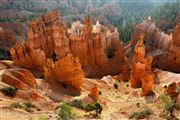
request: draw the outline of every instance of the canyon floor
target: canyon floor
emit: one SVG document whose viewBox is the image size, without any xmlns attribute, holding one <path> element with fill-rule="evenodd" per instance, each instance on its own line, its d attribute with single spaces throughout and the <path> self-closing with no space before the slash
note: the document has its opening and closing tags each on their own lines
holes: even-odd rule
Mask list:
<svg viewBox="0 0 180 120">
<path fill-rule="evenodd" d="M 89 79 L 85 78 L 80 96 L 76 96 L 72 97 L 73 96 L 66 94 L 70 91 L 72 95 L 72 91 L 66 90 L 62 86 L 57 89 L 63 89 L 59 93 L 53 94 L 51 89 L 45 85 L 44 80 L 37 79 L 38 83 L 38 90 L 46 90 L 46 94 L 43 96 L 47 96 L 55 100 L 59 96 L 61 96 L 61 99 L 65 102 L 71 101 L 73 99 L 79 99 L 88 94 L 89 85 L 91 87 L 93 83 L 99 86 L 99 90 L 101 93 L 99 100 L 102 105 L 103 105 L 103 109 L 102 113 L 98 119 L 107 120 L 128 120 L 131 114 L 136 111 L 142 110 L 148 107 L 152 112 L 152 114 L 143 120 L 166 120 L 161 116 L 163 112 L 162 103 L 160 103 L 159 96 L 164 94 L 165 86 L 171 83 L 172 78 L 177 82 L 180 81 L 179 77 L 180 75 L 156 69 L 154 71 L 157 75 L 156 83 L 154 87 L 155 95 L 150 97 L 141 97 L 140 92 L 141 94 L 141 89 L 135 89 L 131 88 L 129 82 L 119 82 L 119 88 L 115 89 L 112 83 L 108 83 L 108 78 L 110 82 L 111 81 L 116 80 L 112 77 L 104 77 L 103 80 L 99 79 Z M 35 108 L 34 107 L 32 111 L 28 111 L 23 109 L 18 109 L 11 107 L 11 104 L 19 102 L 19 103 L 28 102 L 17 98 L 12 98 L 5 96 L 0 92 L 0 119 L 3 120 L 38 120 L 44 117 L 49 118 L 49 120 L 57 120 L 57 111 L 52 109 L 48 110 L 49 109 L 43 109 L 50 106 L 46 105 L 43 106 Z M 73 107 L 73 110 L 76 114 L 78 120 L 87 120 L 94 119 L 96 118 L 91 118 L 90 114 L 83 111 L 77 108 Z M 174 111 L 174 113 L 179 120 L 180 118 L 180 111 Z M 0 82 L 0 88 L 4 87 L 4 83 Z M 57 106 L 63 102 L 57 102 L 53 105 Z"/>
</svg>

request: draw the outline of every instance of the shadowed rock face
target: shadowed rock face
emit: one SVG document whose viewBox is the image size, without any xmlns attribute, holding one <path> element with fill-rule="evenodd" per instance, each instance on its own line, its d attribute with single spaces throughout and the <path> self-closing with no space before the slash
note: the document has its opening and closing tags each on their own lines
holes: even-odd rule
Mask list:
<svg viewBox="0 0 180 120">
<path fill-rule="evenodd" d="M 142 33 L 145 34 L 144 42 L 146 47 L 147 54 L 149 54 L 153 56 L 154 58 L 153 63 L 153 67 L 159 68 L 162 69 L 169 71 L 176 72 L 180 72 L 180 60 L 179 56 L 180 56 L 179 52 L 180 46 L 179 42 L 180 40 L 180 29 L 179 25 L 177 25 L 172 35 L 168 35 L 160 31 L 157 28 L 155 24 L 156 23 L 151 20 L 144 20 L 143 23 L 137 25 L 135 29 L 135 31 L 131 38 L 131 41 L 129 45 L 134 46 Z"/>
<path fill-rule="evenodd" d="M 44 51 L 47 57 L 51 57 L 55 54 L 60 59 L 64 57 L 68 54 L 72 54 L 74 56 L 79 58 L 81 64 L 86 76 L 91 77 L 101 77 L 105 75 L 109 75 L 109 74 L 113 75 L 117 74 L 122 71 L 121 67 L 124 62 L 123 48 L 122 47 L 119 38 L 119 34 L 114 27 L 112 30 L 100 25 L 98 21 L 94 26 L 90 17 L 86 18 L 83 25 L 79 22 L 73 23 L 71 29 L 67 29 L 65 25 L 59 19 L 59 14 L 57 11 L 53 11 L 53 12 L 42 15 L 41 17 L 31 22 L 29 26 L 28 39 L 34 49 L 40 49 Z"/>
<path fill-rule="evenodd" d="M 16 37 L 12 32 L 5 30 L 7 31 L 3 30 L 0 26 L 0 47 L 6 50 L 8 50 L 13 46 L 14 46 L 17 41 Z"/>
<path fill-rule="evenodd" d="M 33 50 L 33 49 L 28 43 L 20 44 L 21 43 L 17 44 L 16 45 L 15 47 L 10 49 L 10 52 L 15 65 L 18 65 L 22 67 L 28 68 L 32 68 L 36 69 L 41 70 L 43 69 L 43 65 L 46 63 L 46 59 L 45 55 L 43 51 L 39 49 L 37 50 Z"/>
<path fill-rule="evenodd" d="M 81 65 L 78 58 L 73 57 L 71 54 L 68 54 L 67 56 L 63 58 L 58 60 L 59 61 L 54 62 L 51 60 L 50 59 L 48 60 L 44 69 L 45 73 L 45 76 L 46 80 L 54 80 L 61 83 L 66 86 L 67 85 L 68 85 L 75 88 L 80 89 L 80 88 L 83 83 L 84 73 L 82 69 L 81 70 Z"/>
<path fill-rule="evenodd" d="M 131 86 L 134 88 L 136 88 L 141 87 L 142 89 L 142 96 L 146 96 L 151 94 L 153 93 L 152 90 L 155 77 L 155 76 L 151 69 L 152 60 L 153 60 L 152 56 L 146 56 L 145 51 L 145 46 L 143 42 L 145 41 L 143 41 L 144 35 L 143 37 L 141 34 L 140 39 L 137 43 L 135 47 L 135 53 L 132 60 L 132 70 L 130 78 L 131 82 Z"/>
</svg>

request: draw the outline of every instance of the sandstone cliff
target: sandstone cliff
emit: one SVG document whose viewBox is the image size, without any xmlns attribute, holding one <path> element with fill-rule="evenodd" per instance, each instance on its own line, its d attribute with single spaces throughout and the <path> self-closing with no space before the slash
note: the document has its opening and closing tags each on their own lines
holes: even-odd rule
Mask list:
<svg viewBox="0 0 180 120">
<path fill-rule="evenodd" d="M 180 55 L 178 51 L 180 49 L 179 46 L 180 46 L 179 43 L 180 28 L 178 24 L 172 34 L 173 35 L 168 35 L 163 32 L 159 31 L 159 30 L 156 26 L 154 21 L 152 20 L 144 20 L 143 23 L 137 25 L 135 29 L 135 31 L 131 38 L 131 42 L 130 42 L 129 46 L 134 46 L 142 33 L 145 34 L 144 42 L 146 47 L 147 54 L 149 54 L 153 56 L 154 57 L 153 64 L 154 67 L 170 71 L 176 72 L 180 72 L 180 64 L 179 57 Z"/>
<path fill-rule="evenodd" d="M 56 11 L 54 11 L 43 15 L 39 18 L 31 22 L 29 26 L 28 39 L 34 49 L 39 49 L 43 50 L 48 58 L 52 58 L 55 56 L 60 59 L 64 57 L 68 54 L 72 54 L 74 56 L 79 58 L 81 64 L 86 76 L 93 77 L 101 77 L 105 75 L 109 75 L 109 74 L 113 75 L 117 74 L 121 72 L 121 66 L 126 62 L 124 59 L 123 52 L 124 52 L 119 39 L 119 34 L 116 28 L 110 29 L 103 26 L 97 21 L 94 26 L 90 17 L 87 17 L 84 22 L 84 24 L 77 22 L 72 24 L 71 29 L 67 29 L 59 17 L 59 13 Z"/>
</svg>

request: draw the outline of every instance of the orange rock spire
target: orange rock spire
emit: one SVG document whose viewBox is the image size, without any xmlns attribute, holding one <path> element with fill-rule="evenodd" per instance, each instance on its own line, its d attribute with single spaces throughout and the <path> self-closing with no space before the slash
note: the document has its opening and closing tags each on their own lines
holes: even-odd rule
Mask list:
<svg viewBox="0 0 180 120">
<path fill-rule="evenodd" d="M 45 74 L 45 79 L 48 80 L 54 80 L 63 84 L 68 85 L 75 88 L 80 89 L 81 86 L 83 82 L 84 74 L 83 70 L 81 69 L 81 65 L 78 58 L 73 57 L 72 54 L 68 54 L 67 56 L 63 58 L 58 60 L 59 61 L 53 62 L 53 61 L 49 59 L 47 63 L 44 68 Z"/>
<path fill-rule="evenodd" d="M 142 96 L 145 96 L 153 93 L 152 91 L 154 80 L 154 75 L 152 71 L 151 72 L 151 68 L 152 60 L 153 60 L 152 56 L 150 56 L 146 57 L 145 52 L 145 47 L 143 41 L 144 35 L 142 35 L 141 34 L 140 39 L 137 43 L 135 47 L 135 55 L 133 56 L 132 63 L 132 70 L 130 78 L 131 82 L 131 85 L 133 88 L 142 87 Z"/>
</svg>

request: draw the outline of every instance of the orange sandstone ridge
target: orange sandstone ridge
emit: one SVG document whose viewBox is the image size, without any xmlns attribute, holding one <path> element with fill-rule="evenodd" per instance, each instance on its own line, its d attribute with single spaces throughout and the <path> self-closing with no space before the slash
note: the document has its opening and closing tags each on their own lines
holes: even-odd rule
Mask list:
<svg viewBox="0 0 180 120">
<path fill-rule="evenodd" d="M 97 22 L 94 26 L 91 19 L 92 18 L 88 17 L 84 20 L 84 24 L 82 24 L 78 21 L 72 24 L 70 29 L 67 29 L 64 23 L 60 20 L 58 11 L 54 11 L 43 15 L 29 24 L 28 40 L 34 49 L 39 49 L 43 50 L 48 58 L 53 56 L 54 54 L 60 59 L 64 57 L 68 54 L 72 54 L 74 56 L 79 58 L 81 64 L 86 76 L 91 77 L 101 77 L 105 75 L 109 75 L 109 74 L 113 75 L 117 74 L 122 71 L 120 68 L 125 63 L 124 56 L 119 54 L 123 54 L 123 48 L 120 42 L 119 38 L 119 34 L 116 28 L 110 29 L 103 26 Z M 123 62 L 116 62 L 121 61 Z"/>
</svg>

